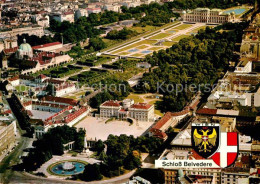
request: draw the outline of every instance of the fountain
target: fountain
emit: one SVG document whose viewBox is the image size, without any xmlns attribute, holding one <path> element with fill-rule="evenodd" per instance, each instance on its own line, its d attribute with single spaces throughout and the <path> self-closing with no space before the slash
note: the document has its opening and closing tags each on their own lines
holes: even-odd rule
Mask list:
<svg viewBox="0 0 260 184">
<path fill-rule="evenodd" d="M 78 174 L 83 172 L 85 168 L 86 163 L 79 161 L 63 161 L 65 162 L 60 162 L 52 166 L 50 166 L 49 170 L 54 174 L 56 175 L 67 176 Z"/>
<path fill-rule="evenodd" d="M 76 168 L 75 167 L 72 162 L 65 162 L 62 166 L 63 170 L 68 171 L 72 171 Z"/>
</svg>

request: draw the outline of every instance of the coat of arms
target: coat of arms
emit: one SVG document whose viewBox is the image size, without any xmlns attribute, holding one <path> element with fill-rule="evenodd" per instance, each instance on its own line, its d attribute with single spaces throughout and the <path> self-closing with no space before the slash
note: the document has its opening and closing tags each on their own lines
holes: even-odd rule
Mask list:
<svg viewBox="0 0 260 184">
<path fill-rule="evenodd" d="M 219 130 L 220 132 L 219 125 L 219 124 L 198 123 L 197 123 L 193 123 L 192 126 L 192 133 L 191 131 L 192 137 L 191 135 L 192 140 L 192 144 L 193 148 L 198 154 L 204 158 L 208 158 L 214 154 L 218 149 L 219 147 L 220 135 Z"/>
</svg>

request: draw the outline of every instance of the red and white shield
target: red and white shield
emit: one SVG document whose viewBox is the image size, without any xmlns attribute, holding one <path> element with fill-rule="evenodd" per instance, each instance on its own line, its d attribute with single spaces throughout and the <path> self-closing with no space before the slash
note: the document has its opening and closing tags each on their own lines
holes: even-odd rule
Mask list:
<svg viewBox="0 0 260 184">
<path fill-rule="evenodd" d="M 214 162 L 222 168 L 223 168 L 227 167 L 231 165 L 236 161 L 238 153 L 238 134 L 235 132 L 221 132 L 220 146 L 219 148 L 211 158 Z"/>
</svg>

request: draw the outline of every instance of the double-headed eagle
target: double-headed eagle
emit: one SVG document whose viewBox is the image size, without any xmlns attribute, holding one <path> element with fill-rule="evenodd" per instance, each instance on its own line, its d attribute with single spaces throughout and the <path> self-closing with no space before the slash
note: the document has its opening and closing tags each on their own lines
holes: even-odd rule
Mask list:
<svg viewBox="0 0 260 184">
<path fill-rule="evenodd" d="M 198 130 L 203 133 L 203 135 L 199 134 L 196 128 L 194 131 L 194 134 L 193 135 L 195 146 L 199 146 L 200 150 L 198 151 L 211 152 L 211 150 L 206 148 L 209 146 L 211 145 L 209 145 L 210 143 L 213 147 L 214 146 L 216 145 L 217 133 L 215 129 L 215 127 L 210 135 L 206 135 L 212 130 L 209 130 L 209 129 L 205 131 L 203 130 Z"/>
</svg>

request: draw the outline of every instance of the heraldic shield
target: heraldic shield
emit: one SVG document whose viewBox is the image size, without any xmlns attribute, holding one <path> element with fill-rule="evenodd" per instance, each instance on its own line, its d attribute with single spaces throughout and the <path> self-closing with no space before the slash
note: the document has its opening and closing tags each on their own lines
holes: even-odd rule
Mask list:
<svg viewBox="0 0 260 184">
<path fill-rule="evenodd" d="M 214 154 L 218 149 L 220 144 L 220 129 L 219 124 L 215 123 L 192 123 L 191 135 L 192 145 L 193 149 L 202 157 L 204 158 L 208 158 Z"/>
</svg>

